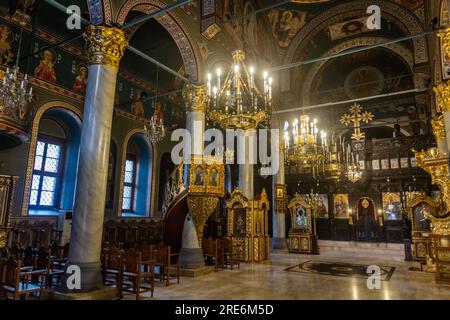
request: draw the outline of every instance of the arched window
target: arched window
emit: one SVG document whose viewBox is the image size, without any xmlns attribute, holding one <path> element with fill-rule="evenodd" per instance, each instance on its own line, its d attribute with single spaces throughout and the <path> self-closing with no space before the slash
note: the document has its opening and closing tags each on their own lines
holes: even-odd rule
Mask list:
<svg viewBox="0 0 450 320">
<path fill-rule="evenodd" d="M 70 111 L 59 108 L 53 108 L 44 113 L 40 121 L 37 141 L 34 155 L 29 155 L 34 157 L 33 169 L 31 181 L 29 203 L 29 214 L 39 214 L 41 210 L 72 210 L 73 206 L 76 176 L 78 163 L 78 159 L 81 128 L 81 122 L 79 118 Z"/>
<path fill-rule="evenodd" d="M 135 134 L 129 139 L 127 146 L 126 155 L 124 163 L 122 183 L 122 216 L 146 216 L 150 215 L 151 201 L 152 173 L 152 153 L 150 144 L 142 134 Z"/>
</svg>

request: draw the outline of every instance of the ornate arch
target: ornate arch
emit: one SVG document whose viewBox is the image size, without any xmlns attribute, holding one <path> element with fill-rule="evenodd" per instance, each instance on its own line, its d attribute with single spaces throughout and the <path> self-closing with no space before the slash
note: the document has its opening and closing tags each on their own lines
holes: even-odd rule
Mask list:
<svg viewBox="0 0 450 320">
<path fill-rule="evenodd" d="M 120 217 L 122 212 L 123 194 L 124 182 L 125 168 L 125 164 L 127 149 L 129 143 L 131 138 L 135 135 L 145 135 L 145 130 L 141 128 L 136 128 L 129 131 L 126 135 L 121 146 L 122 152 L 120 163 L 119 188 L 118 199 L 117 216 Z M 156 169 L 155 162 L 156 156 L 154 143 L 148 142 L 150 153 L 151 160 L 150 161 L 152 167 L 151 176 L 151 196 L 150 211 L 153 211 L 155 202 L 155 189 L 156 185 L 155 181 Z"/>
<path fill-rule="evenodd" d="M 327 27 L 332 19 L 343 18 L 343 15 L 347 16 L 354 15 L 355 11 L 360 11 L 365 13 L 368 7 L 373 4 L 372 0 L 357 0 L 338 5 L 327 10 L 306 24 L 293 39 L 283 59 L 283 64 L 288 64 L 293 62 L 296 53 L 301 46 L 305 46 L 316 35 L 322 30 L 321 25 Z M 403 26 L 408 34 L 415 34 L 425 31 L 418 17 L 402 6 L 392 2 L 384 0 L 381 0 L 376 3 L 382 9 L 384 19 L 389 15 L 391 19 L 395 20 L 399 26 Z M 425 63 L 428 62 L 428 54 L 426 37 L 422 37 L 413 39 L 414 57 L 415 64 Z M 286 91 L 290 89 L 290 72 L 284 72 L 281 76 L 281 83 L 284 84 L 282 91 Z"/>
<path fill-rule="evenodd" d="M 24 186 L 24 193 L 22 205 L 22 209 L 21 216 L 28 216 L 29 200 L 31 183 L 32 175 L 34 164 L 35 159 L 36 147 L 38 136 L 39 127 L 42 116 L 49 110 L 54 108 L 66 110 L 72 112 L 81 122 L 82 118 L 82 111 L 77 107 L 71 104 L 61 101 L 56 100 L 44 103 L 38 107 L 34 115 L 32 123 L 32 127 L 28 157 Z"/>
<path fill-rule="evenodd" d="M 159 15 L 155 18 L 170 34 L 178 47 L 183 60 L 185 71 L 191 81 L 198 81 L 199 75 L 199 68 L 193 45 L 192 44 L 193 42 L 186 28 L 180 18 L 174 12 L 168 12 L 165 14 Z M 128 14 L 133 10 L 142 12 L 146 14 L 166 7 L 166 4 L 158 0 L 127 0 L 120 8 L 117 14 L 116 21 L 119 24 L 123 24 Z"/>
<path fill-rule="evenodd" d="M 379 37 L 364 37 L 362 38 L 356 38 L 342 42 L 325 53 L 325 56 L 336 54 L 347 50 L 356 47 L 373 45 L 383 43 L 390 39 Z M 321 69 L 329 60 L 323 60 L 316 63 L 311 67 L 303 81 L 302 90 L 303 106 L 308 106 L 310 103 L 310 98 L 311 88 L 314 78 Z M 398 43 L 383 46 L 383 47 L 392 51 L 398 55 L 401 59 L 407 63 L 412 74 L 414 73 L 414 58 L 412 52 L 406 47 Z"/>
</svg>

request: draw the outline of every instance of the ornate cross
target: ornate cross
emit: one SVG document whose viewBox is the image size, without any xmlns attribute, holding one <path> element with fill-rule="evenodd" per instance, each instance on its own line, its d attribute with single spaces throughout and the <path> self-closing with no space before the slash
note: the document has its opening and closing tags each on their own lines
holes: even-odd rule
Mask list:
<svg viewBox="0 0 450 320">
<path fill-rule="evenodd" d="M 341 117 L 340 121 L 342 125 L 349 126 L 352 122 L 354 127 L 354 132 L 351 138 L 358 141 L 365 139 L 365 133 L 361 131 L 360 126 L 361 122 L 366 124 L 370 121 L 373 120 L 374 116 L 371 112 L 366 111 L 362 111 L 362 107 L 358 104 L 354 103 L 349 109 L 350 114 L 346 114 Z"/>
</svg>

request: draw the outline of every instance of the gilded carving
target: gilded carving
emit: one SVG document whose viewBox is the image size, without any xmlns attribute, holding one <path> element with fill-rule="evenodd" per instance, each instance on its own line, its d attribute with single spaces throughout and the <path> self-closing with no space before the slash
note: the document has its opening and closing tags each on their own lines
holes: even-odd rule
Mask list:
<svg viewBox="0 0 450 320">
<path fill-rule="evenodd" d="M 441 47 L 445 54 L 450 55 L 450 28 L 448 28 L 444 30 L 440 30 L 438 33 L 438 36 L 441 40 Z"/>
<path fill-rule="evenodd" d="M 444 118 L 442 114 L 441 114 L 434 119 L 431 122 L 433 130 L 433 133 L 437 141 L 444 141 L 446 140 L 446 136 L 445 127 Z"/>
<path fill-rule="evenodd" d="M 5 231 L 0 231 L 0 248 L 2 248 L 6 247 L 7 243 L 6 244 L 7 238 L 7 232 Z"/>
<path fill-rule="evenodd" d="M 186 104 L 186 110 L 189 112 L 199 112 L 206 113 L 206 107 L 207 91 L 205 86 L 199 86 L 187 83 L 183 89 L 183 98 Z"/>
<path fill-rule="evenodd" d="M 216 196 L 189 195 L 187 199 L 189 211 L 193 220 L 195 226 L 200 247 L 201 247 L 202 243 L 203 235 L 203 230 L 206 223 L 209 217 L 213 211 L 217 206 L 219 198 Z"/>
<path fill-rule="evenodd" d="M 445 113 L 446 111 L 450 111 L 450 82 L 446 82 L 448 83 L 443 83 L 436 86 L 433 89 L 435 93 L 436 103 L 436 108 L 438 113 Z"/>
<path fill-rule="evenodd" d="M 86 41 L 86 49 L 90 64 L 100 64 L 118 68 L 120 61 L 123 56 L 127 42 L 124 31 L 117 28 L 111 27 L 88 25 L 84 37 Z"/>
<path fill-rule="evenodd" d="M 448 155 L 442 152 L 436 148 L 430 148 L 430 149 L 419 152 L 413 149 L 417 165 L 428 173 L 429 173 L 432 179 L 432 183 L 439 186 L 445 211 L 446 213 L 450 208 L 450 185 L 448 163 Z"/>
</svg>

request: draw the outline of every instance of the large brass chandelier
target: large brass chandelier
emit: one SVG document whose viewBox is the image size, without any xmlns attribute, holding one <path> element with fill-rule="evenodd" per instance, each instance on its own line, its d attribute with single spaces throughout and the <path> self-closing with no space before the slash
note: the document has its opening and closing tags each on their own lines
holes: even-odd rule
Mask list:
<svg viewBox="0 0 450 320">
<path fill-rule="evenodd" d="M 324 160 L 326 150 L 328 149 L 326 132 L 321 131 L 319 132 L 317 125 L 317 119 L 310 121 L 310 117 L 306 115 L 301 115 L 300 118 L 293 121 L 291 127 L 287 121 L 284 127 L 284 144 L 285 158 L 286 162 L 291 163 L 306 168 L 311 168 L 315 174 Z"/>
<path fill-rule="evenodd" d="M 207 119 L 225 129 L 247 129 L 256 128 L 269 122 L 272 105 L 272 89 L 273 81 L 266 71 L 263 74 L 263 86 L 261 91 L 257 86 L 255 76 L 255 69 L 253 66 L 247 67 L 244 62 L 245 58 L 245 53 L 241 50 L 237 50 L 232 53 L 233 61 L 233 65 L 223 79 L 221 68 L 216 70 L 214 79 L 210 72 L 207 76 Z"/>
<path fill-rule="evenodd" d="M 284 128 L 284 143 L 285 161 L 289 163 L 310 171 L 314 178 L 324 177 L 328 180 L 338 180 L 347 179 L 352 182 L 358 182 L 362 177 L 362 171 L 359 164 L 359 156 L 352 151 L 350 143 L 346 147 L 345 142 L 342 138 L 336 139 L 334 134 L 328 136 L 326 132 L 318 129 L 317 123 L 317 119 L 311 120 L 308 115 L 301 115 L 299 119 L 295 119 L 292 123 L 286 122 Z"/>
</svg>

